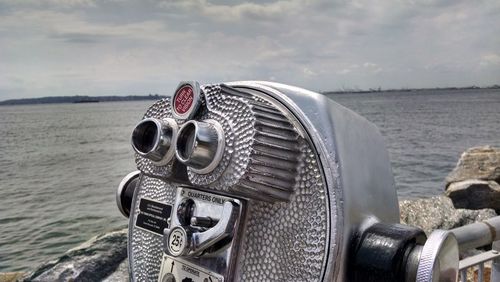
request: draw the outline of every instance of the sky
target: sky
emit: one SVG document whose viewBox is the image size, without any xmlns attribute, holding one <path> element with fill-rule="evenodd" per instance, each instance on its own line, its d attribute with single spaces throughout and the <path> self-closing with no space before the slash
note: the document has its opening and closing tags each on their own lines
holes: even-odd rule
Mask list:
<svg viewBox="0 0 500 282">
<path fill-rule="evenodd" d="M 500 84 L 500 1 L 496 0 L 399 0 L 395 1 L 365 0 L 344 1 L 306 0 L 241 2 L 217 0 L 120 1 L 116 0 L 0 0 L 0 100 L 33 97 L 71 95 L 124 95 L 171 94 L 181 80 L 196 80 L 202 83 L 214 83 L 239 80 L 266 80 L 290 84 L 316 91 L 348 89 L 391 88 L 417 88 Z"/>
</svg>

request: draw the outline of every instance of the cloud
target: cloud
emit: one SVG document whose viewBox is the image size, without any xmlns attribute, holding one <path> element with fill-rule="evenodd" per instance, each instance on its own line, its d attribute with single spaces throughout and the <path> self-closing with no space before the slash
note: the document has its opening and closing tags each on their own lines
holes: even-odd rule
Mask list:
<svg viewBox="0 0 500 282">
<path fill-rule="evenodd" d="M 231 5 L 227 4 L 214 4 L 206 0 L 184 0 L 170 1 L 161 2 L 160 6 L 167 9 L 178 9 L 184 12 L 193 12 L 216 21 L 229 22 L 237 22 L 243 19 L 258 20 L 265 20 L 274 21 L 278 18 L 288 16 L 292 16 L 300 12 L 301 7 L 305 5 L 305 1 L 299 1 L 295 0 L 289 1 L 279 1 L 268 3 L 250 3 L 250 2 Z"/>
<path fill-rule="evenodd" d="M 70 32 L 68 33 L 63 33 L 55 34 L 54 33 L 53 38 L 62 40 L 69 43 L 86 44 L 84 43 L 94 44 L 107 39 L 110 37 L 99 34 L 79 33 Z"/>
<path fill-rule="evenodd" d="M 498 57 L 500 53 L 500 1 L 482 0 L 478 4 L 463 0 L 391 1 L 296 0 L 286 1 L 263 0 L 235 3 L 224 0 L 170 0 L 166 1 L 146 0 L 140 2 L 115 0 L 54 0 L 26 1 L 0 0 L 0 72 L 10 74 L 0 78 L 0 100 L 19 97 L 78 94 L 99 95 L 141 93 L 170 93 L 180 80 L 195 79 L 204 82 L 257 79 L 272 80 L 313 89 L 365 88 L 426 87 L 449 85 L 488 85 L 499 83 L 500 69 Z"/>
<path fill-rule="evenodd" d="M 483 66 L 487 66 L 500 65 L 500 55 L 496 54 L 486 54 L 482 56 L 481 55 L 480 65 Z"/>
<path fill-rule="evenodd" d="M 317 74 L 317 73 L 310 69 L 306 67 L 303 70 L 304 75 L 309 76 L 316 76 Z"/>
</svg>

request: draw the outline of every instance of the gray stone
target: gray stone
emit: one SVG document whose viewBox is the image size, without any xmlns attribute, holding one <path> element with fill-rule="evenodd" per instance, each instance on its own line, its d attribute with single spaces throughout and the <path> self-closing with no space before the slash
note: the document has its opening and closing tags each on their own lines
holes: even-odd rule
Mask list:
<svg viewBox="0 0 500 282">
<path fill-rule="evenodd" d="M 114 273 L 118 268 L 123 274 L 123 262 L 127 256 L 127 229 L 113 232 L 97 236 L 77 247 L 68 251 L 62 256 L 55 260 L 47 262 L 26 276 L 25 281 L 100 281 L 106 278 L 111 279 L 107 281 L 128 281 L 127 276 L 121 276 L 118 272 L 114 277 Z M 125 280 L 119 280 L 123 277 Z"/>
<path fill-rule="evenodd" d="M 459 209 L 455 209 L 450 198 L 443 196 L 431 197 L 433 198 L 424 199 L 406 200 L 400 201 L 400 219 L 402 223 L 419 227 L 423 229 L 428 235 L 435 229 L 449 229 L 454 228 L 475 222 L 484 220 L 496 216 L 495 210 L 489 209 L 473 210 Z"/>
<path fill-rule="evenodd" d="M 490 208 L 499 211 L 500 209 L 500 185 L 494 181 L 487 181 L 474 179 L 472 180 L 468 180 L 451 183 L 448 187 L 445 193 L 453 202 L 455 208 L 479 209 Z"/>
<path fill-rule="evenodd" d="M 456 208 L 476 209 L 491 208 L 500 211 L 500 185 L 498 184 L 500 180 L 500 149 L 488 146 L 478 147 L 469 149 L 463 153 L 454 170 L 446 177 L 446 195 L 451 198 Z"/>
<path fill-rule="evenodd" d="M 446 177 L 446 187 L 455 182 L 459 182 L 472 179 L 500 182 L 500 148 L 496 148 L 491 146 L 485 146 L 481 147 L 476 147 L 466 150 L 462 155 L 454 170 Z"/>
<path fill-rule="evenodd" d="M 102 281 L 104 282 L 118 282 L 129 281 L 128 263 L 128 259 L 125 259 L 112 274 L 107 277 Z"/>
</svg>

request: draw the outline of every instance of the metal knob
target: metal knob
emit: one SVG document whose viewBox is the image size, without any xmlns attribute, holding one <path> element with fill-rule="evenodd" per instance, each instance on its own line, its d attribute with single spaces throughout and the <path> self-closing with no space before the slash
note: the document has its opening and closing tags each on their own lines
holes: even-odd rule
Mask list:
<svg viewBox="0 0 500 282">
<path fill-rule="evenodd" d="M 118 208 L 123 215 L 128 218 L 129 216 L 135 190 L 139 182 L 140 171 L 135 171 L 130 173 L 126 176 L 123 179 L 120 183 L 116 192 L 116 200 Z"/>
<path fill-rule="evenodd" d="M 218 220 L 210 217 L 206 217 L 193 216 L 190 220 L 191 226 L 195 226 L 205 228 L 210 228 L 214 226 L 218 223 Z"/>
<path fill-rule="evenodd" d="M 196 206 L 194 201 L 191 198 L 187 198 L 180 202 L 177 208 L 177 218 L 182 226 L 188 226 L 190 223 Z"/>
<path fill-rule="evenodd" d="M 459 254 L 457 241 L 454 235 L 450 231 L 438 230 L 434 230 L 431 234 L 423 247 L 420 257 L 417 271 L 416 280 L 424 282 L 432 282 L 436 281 L 443 282 L 455 282 L 458 278 L 458 268 Z"/>
</svg>

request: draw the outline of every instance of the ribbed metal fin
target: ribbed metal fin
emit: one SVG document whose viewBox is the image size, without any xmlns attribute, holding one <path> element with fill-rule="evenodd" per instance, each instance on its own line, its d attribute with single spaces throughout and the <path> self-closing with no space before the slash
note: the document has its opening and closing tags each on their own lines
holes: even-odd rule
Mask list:
<svg viewBox="0 0 500 282">
<path fill-rule="evenodd" d="M 300 153 L 300 142 L 302 138 L 289 120 L 282 111 L 270 103 L 259 98 L 250 93 L 234 89 L 225 85 L 221 85 L 221 92 L 227 94 L 244 98 L 250 105 L 255 118 L 254 128 L 255 132 L 253 136 L 254 140 L 246 173 L 243 175 L 238 184 L 232 187 L 237 192 L 251 198 L 268 201 L 288 201 L 295 187 L 296 179 L 298 173 Z"/>
</svg>

